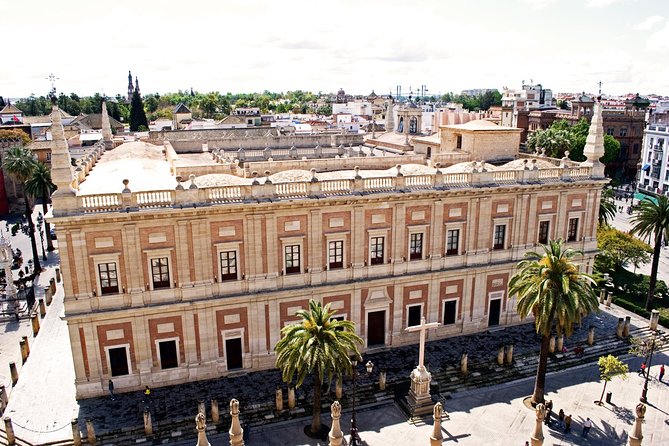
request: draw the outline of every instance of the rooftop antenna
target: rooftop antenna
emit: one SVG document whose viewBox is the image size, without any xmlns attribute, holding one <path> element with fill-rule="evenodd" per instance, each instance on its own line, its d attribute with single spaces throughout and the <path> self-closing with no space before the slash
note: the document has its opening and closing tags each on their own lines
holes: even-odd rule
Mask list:
<svg viewBox="0 0 669 446">
<path fill-rule="evenodd" d="M 51 83 L 51 89 L 50 94 L 55 97 L 56 95 L 56 90 L 55 81 L 59 79 L 60 78 L 56 77 L 53 73 L 50 73 L 48 77 L 46 79 L 50 81 Z"/>
<path fill-rule="evenodd" d="M 598 82 L 599 90 L 599 96 L 601 96 L 602 92 L 602 81 L 600 81 Z"/>
</svg>

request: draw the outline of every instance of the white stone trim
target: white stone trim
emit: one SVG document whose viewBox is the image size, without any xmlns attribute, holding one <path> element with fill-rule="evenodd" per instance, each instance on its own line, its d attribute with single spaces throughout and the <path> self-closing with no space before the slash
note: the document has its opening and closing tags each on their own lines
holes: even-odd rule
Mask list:
<svg viewBox="0 0 669 446">
<path fill-rule="evenodd" d="M 118 293 L 122 295 L 123 291 L 120 269 L 120 258 L 121 252 L 113 253 L 93 255 L 91 257 L 93 260 L 94 266 L 93 264 L 95 279 L 95 292 L 98 297 L 102 297 L 101 285 L 100 276 L 98 265 L 105 263 L 115 263 L 116 267 L 117 276 L 117 280 L 119 289 Z"/>
<path fill-rule="evenodd" d="M 172 256 L 171 255 L 173 248 L 164 248 L 162 249 L 147 249 L 143 250 L 147 257 L 146 261 L 147 263 L 147 271 L 148 277 L 146 277 L 149 290 L 153 291 L 154 289 L 152 274 L 151 260 L 166 257 L 168 261 L 169 288 L 174 288 L 175 279 L 173 272 Z"/>
<path fill-rule="evenodd" d="M 460 307 L 460 297 L 451 297 L 447 298 L 441 298 L 441 305 L 442 315 L 440 323 L 444 326 L 448 326 L 457 324 L 458 320 L 460 319 L 458 315 Z M 445 302 L 456 301 L 455 314 L 455 320 L 453 324 L 444 324 L 446 314 L 445 309 Z"/>
</svg>

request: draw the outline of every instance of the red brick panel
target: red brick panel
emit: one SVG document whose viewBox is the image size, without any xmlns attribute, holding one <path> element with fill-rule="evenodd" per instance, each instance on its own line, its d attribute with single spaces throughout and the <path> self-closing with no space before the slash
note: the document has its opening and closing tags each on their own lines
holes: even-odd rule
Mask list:
<svg viewBox="0 0 669 446">
<path fill-rule="evenodd" d="M 537 200 L 537 214 L 557 213 L 557 208 L 557 204 L 558 196 L 552 196 L 550 197 L 539 197 Z M 547 204 L 544 203 L 550 203 L 550 206 Z"/>
<path fill-rule="evenodd" d="M 493 200 L 492 205 L 492 210 L 491 210 L 493 218 L 502 217 L 512 217 L 514 210 L 514 204 L 515 200 L 512 198 L 505 199 Z M 498 212 L 498 205 L 507 205 L 507 212 Z"/>
<path fill-rule="evenodd" d="M 160 366 L 156 344 L 156 341 L 178 337 L 180 356 L 180 363 L 185 362 L 184 338 L 182 324 L 182 316 L 167 316 L 165 317 L 157 318 L 148 320 L 149 327 L 150 343 L 153 366 L 156 367 Z M 163 324 L 169 324 L 172 323 L 174 327 L 173 331 L 158 333 L 158 325 Z"/>
<path fill-rule="evenodd" d="M 224 357 L 224 351 L 223 338 L 221 333 L 223 331 L 239 329 L 243 328 L 244 330 L 243 346 L 244 352 L 249 353 L 249 335 L 248 314 L 246 306 L 245 307 L 230 309 L 216 311 L 217 337 L 218 341 L 219 357 Z M 239 322 L 226 324 L 225 319 L 225 315 L 239 315 Z"/>
<path fill-rule="evenodd" d="M 88 356 L 84 331 L 83 327 L 79 327 L 79 335 L 81 347 L 84 369 L 86 378 L 89 379 L 90 377 L 90 369 L 89 365 Z"/>
<path fill-rule="evenodd" d="M 444 212 L 443 216 L 444 222 L 452 222 L 463 221 L 461 222 L 467 221 L 468 211 L 468 203 L 452 203 L 444 204 Z M 460 216 L 450 217 L 450 209 L 460 209 Z"/>
<path fill-rule="evenodd" d="M 126 286 L 126 274 L 124 257 L 123 252 L 122 232 L 118 230 L 112 231 L 99 231 L 86 233 L 85 237 L 87 250 L 89 255 L 88 260 L 90 280 L 92 291 L 97 289 L 96 285 L 98 281 L 98 271 L 94 261 L 94 255 L 115 254 L 119 254 L 117 268 L 117 273 L 119 293 L 122 293 Z M 111 238 L 113 241 L 113 245 L 108 247 L 100 248 L 95 247 L 95 238 Z"/>
<path fill-rule="evenodd" d="M 342 308 L 335 310 L 335 314 L 346 314 L 347 320 L 353 320 L 353 316 L 351 313 L 351 294 L 342 294 L 344 295 L 327 296 L 323 298 L 323 305 L 331 304 L 337 302 L 343 302 Z"/>
<path fill-rule="evenodd" d="M 130 373 L 137 372 L 136 367 L 135 348 L 134 344 L 132 326 L 131 322 L 125 322 L 121 323 L 118 323 L 102 325 L 97 325 L 98 340 L 103 374 L 110 374 L 104 347 L 112 347 L 127 344 L 129 345 L 130 368 Z M 108 340 L 107 337 L 107 333 L 114 330 L 123 330 L 123 338 Z"/>
<path fill-rule="evenodd" d="M 403 296 L 402 319 L 402 328 L 407 327 L 407 321 L 408 315 L 407 310 L 407 306 L 410 305 L 422 304 L 422 316 L 426 317 L 428 310 L 427 306 L 428 288 L 428 284 L 421 284 L 419 285 L 405 286 L 403 289 Z M 421 294 L 421 297 L 412 299 L 410 297 L 411 292 L 415 292 L 420 290 Z"/>
<path fill-rule="evenodd" d="M 504 295 L 502 301 L 502 311 L 506 311 L 506 306 L 508 297 L 506 292 L 507 288 L 508 279 L 509 273 L 502 273 L 500 274 L 491 274 L 487 276 L 486 284 L 485 305 L 485 313 L 483 314 L 488 314 L 489 294 L 496 291 L 504 291 Z"/>
<path fill-rule="evenodd" d="M 587 201 L 587 196 L 584 192 L 583 194 L 571 194 L 567 196 L 567 211 L 572 211 L 585 210 L 586 205 Z M 581 206 L 574 206 L 574 200 L 578 200 L 581 199 Z"/>
</svg>

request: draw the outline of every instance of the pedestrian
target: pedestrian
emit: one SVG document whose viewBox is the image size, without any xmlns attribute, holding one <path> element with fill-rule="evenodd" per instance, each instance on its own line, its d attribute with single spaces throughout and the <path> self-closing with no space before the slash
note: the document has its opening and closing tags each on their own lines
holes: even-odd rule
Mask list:
<svg viewBox="0 0 669 446">
<path fill-rule="evenodd" d="M 646 367 L 646 363 L 644 360 L 641 365 L 637 372 L 639 376 L 645 376 Z"/>
<path fill-rule="evenodd" d="M 563 409 L 560 409 L 558 416 L 559 424 L 560 428 L 564 428 L 564 424 L 565 414 Z"/>
<path fill-rule="evenodd" d="M 584 423 L 583 426 L 582 436 L 583 438 L 587 438 L 588 433 L 590 429 L 591 429 L 593 424 L 589 417 L 588 417 Z"/>
<path fill-rule="evenodd" d="M 553 408 L 553 404 L 552 400 L 548 400 L 545 405 L 546 410 L 545 421 L 546 426 L 550 426 L 552 410 Z"/>
<path fill-rule="evenodd" d="M 570 414 L 566 417 L 565 418 L 565 433 L 569 433 L 571 429 L 572 417 L 572 415 Z"/>
<path fill-rule="evenodd" d="M 147 399 L 150 397 L 151 393 L 151 391 L 148 385 L 145 386 L 144 394 Z"/>
<path fill-rule="evenodd" d="M 115 400 L 114 389 L 114 385 L 112 380 L 110 378 L 108 385 L 109 392 L 110 396 L 111 401 Z"/>
<path fill-rule="evenodd" d="M 665 372 L 665 366 L 663 363 L 660 368 L 660 370 L 658 379 L 661 383 L 662 382 Z"/>
</svg>

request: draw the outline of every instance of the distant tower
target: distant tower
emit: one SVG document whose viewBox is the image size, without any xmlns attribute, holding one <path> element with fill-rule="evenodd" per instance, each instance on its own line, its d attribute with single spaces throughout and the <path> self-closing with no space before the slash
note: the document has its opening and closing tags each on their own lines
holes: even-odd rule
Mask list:
<svg viewBox="0 0 669 446">
<path fill-rule="evenodd" d="M 141 94 L 140 90 L 137 75 L 135 78 L 135 89 L 138 93 L 138 94 L 142 95 Z"/>
<path fill-rule="evenodd" d="M 134 88 L 132 80 L 132 76 L 130 71 L 129 70 L 128 77 L 128 95 L 127 99 L 129 103 L 131 101 Z"/>
</svg>

